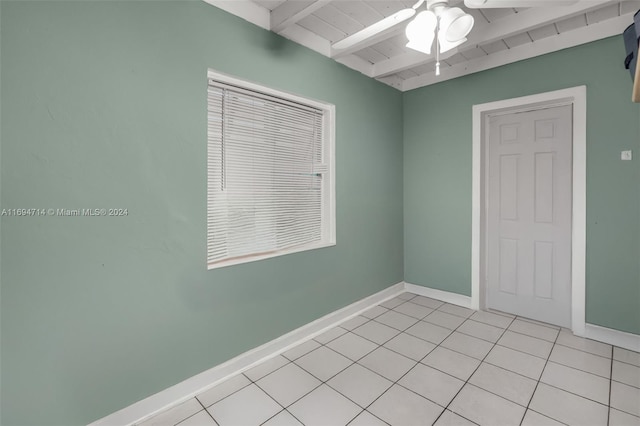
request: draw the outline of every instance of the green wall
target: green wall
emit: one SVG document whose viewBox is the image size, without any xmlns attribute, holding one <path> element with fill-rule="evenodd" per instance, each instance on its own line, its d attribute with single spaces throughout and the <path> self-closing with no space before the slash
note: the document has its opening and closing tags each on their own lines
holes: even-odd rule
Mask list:
<svg viewBox="0 0 640 426">
<path fill-rule="evenodd" d="M 171 2 L 26 2 L 1 1 L 0 6 L 0 139 L 0 203 L 2 208 L 128 208 L 130 216 L 118 218 L 41 217 L 1 219 L 1 424 L 81 424 L 95 420 L 337 309 L 402 280 L 462 294 L 470 295 L 471 181 L 471 105 L 580 85 L 588 85 L 587 268 L 587 322 L 640 334 L 640 161 L 620 162 L 620 150 L 631 149 L 640 155 L 640 106 L 630 104 L 630 79 L 620 65 L 625 52 L 619 36 L 402 94 L 293 43 L 199 1 Z M 337 105 L 337 246 L 208 272 L 205 266 L 206 72 L 209 68 Z"/>
<path fill-rule="evenodd" d="M 47 217 L 2 217 L 1 263 L 2 425 L 81 424 L 100 418 L 337 309 L 403 280 L 402 94 L 322 56 L 199 1 L 63 2 L 1 2 L 1 208 L 129 208 L 127 218 Z M 209 68 L 337 105 L 337 246 L 213 271 L 206 271 L 206 73 Z"/>
<path fill-rule="evenodd" d="M 586 318 L 588 323 L 634 333 L 640 332 L 640 105 L 630 103 L 632 83 L 629 74 L 621 65 L 625 55 L 622 37 L 614 37 L 404 93 L 404 159 L 405 281 L 416 284 L 467 295 L 471 295 L 471 223 L 472 105 L 582 85 L 587 85 L 587 294 Z M 620 161 L 620 150 L 634 150 L 634 161 Z"/>
</svg>

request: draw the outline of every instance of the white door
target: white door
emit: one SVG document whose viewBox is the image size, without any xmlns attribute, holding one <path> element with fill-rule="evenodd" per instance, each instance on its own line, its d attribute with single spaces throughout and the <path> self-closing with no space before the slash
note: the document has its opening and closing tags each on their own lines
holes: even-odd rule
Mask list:
<svg viewBox="0 0 640 426">
<path fill-rule="evenodd" d="M 571 243 L 572 189 L 572 107 L 568 105 L 531 111 L 492 116 L 488 118 L 487 187 L 487 307 L 494 309 L 566 327 L 571 327 Z"/>
</svg>

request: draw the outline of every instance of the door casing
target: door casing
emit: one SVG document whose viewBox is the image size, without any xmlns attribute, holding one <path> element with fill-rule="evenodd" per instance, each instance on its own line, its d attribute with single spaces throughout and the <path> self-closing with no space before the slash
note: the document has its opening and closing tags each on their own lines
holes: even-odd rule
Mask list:
<svg viewBox="0 0 640 426">
<path fill-rule="evenodd" d="M 571 88 L 522 97 L 475 105 L 473 106 L 472 167 L 472 285 L 471 305 L 472 309 L 486 309 L 486 216 L 487 204 L 485 186 L 485 151 L 488 128 L 485 121 L 490 114 L 508 113 L 546 108 L 553 106 L 572 105 L 572 130 L 573 135 L 572 154 L 573 161 L 572 180 L 572 220 L 571 243 L 572 249 L 571 262 L 571 327 L 574 334 L 583 337 L 585 333 L 586 273 L 586 134 L 586 85 Z"/>
</svg>

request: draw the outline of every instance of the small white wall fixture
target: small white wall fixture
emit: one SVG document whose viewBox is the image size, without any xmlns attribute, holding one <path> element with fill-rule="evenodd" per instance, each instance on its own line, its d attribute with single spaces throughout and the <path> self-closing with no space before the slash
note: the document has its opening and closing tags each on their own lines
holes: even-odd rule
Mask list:
<svg viewBox="0 0 640 426">
<path fill-rule="evenodd" d="M 473 106 L 472 201 L 472 286 L 471 309 L 486 309 L 486 241 L 484 233 L 486 229 L 485 158 L 485 147 L 487 131 L 486 121 L 488 117 L 495 114 L 519 112 L 565 105 L 572 105 L 572 128 L 573 132 L 572 155 L 573 159 L 572 182 L 572 233 L 571 300 L 571 327 L 574 335 L 585 336 L 585 327 L 586 279 L 585 275 L 586 237 L 586 85 L 566 89 L 476 105 Z"/>
</svg>

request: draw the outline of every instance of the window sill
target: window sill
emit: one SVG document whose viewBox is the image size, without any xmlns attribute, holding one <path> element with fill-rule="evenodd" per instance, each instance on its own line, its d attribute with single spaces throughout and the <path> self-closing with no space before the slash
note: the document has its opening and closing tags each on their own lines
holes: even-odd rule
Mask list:
<svg viewBox="0 0 640 426">
<path fill-rule="evenodd" d="M 231 259 L 217 262 L 207 265 L 208 270 L 218 269 L 224 267 L 242 264 L 278 257 L 290 254 L 334 246 L 336 245 L 336 241 L 331 241 L 327 242 L 323 242 L 295 247 L 289 249 L 276 251 L 257 255 Z"/>
</svg>

